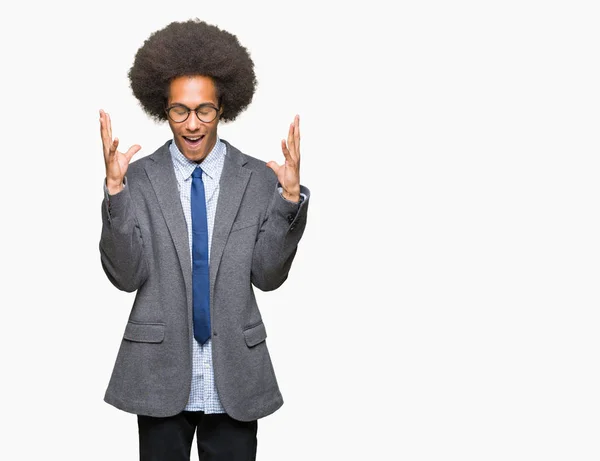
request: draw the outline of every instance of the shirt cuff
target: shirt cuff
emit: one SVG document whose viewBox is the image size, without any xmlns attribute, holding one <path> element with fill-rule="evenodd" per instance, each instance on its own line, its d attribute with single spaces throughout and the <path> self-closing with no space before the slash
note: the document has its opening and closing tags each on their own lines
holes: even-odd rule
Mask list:
<svg viewBox="0 0 600 461">
<path fill-rule="evenodd" d="M 283 196 L 283 188 L 280 186 L 278 186 L 278 191 L 280 195 L 286 202 L 295 204 L 300 205 L 306 198 L 306 194 L 305 194 L 301 192 L 300 194 L 300 198 L 298 202 L 294 202 L 287 199 Z"/>
</svg>

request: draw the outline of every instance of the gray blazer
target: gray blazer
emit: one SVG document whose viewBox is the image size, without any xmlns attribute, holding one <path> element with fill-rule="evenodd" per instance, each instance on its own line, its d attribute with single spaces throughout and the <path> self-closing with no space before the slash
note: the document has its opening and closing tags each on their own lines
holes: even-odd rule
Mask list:
<svg viewBox="0 0 600 461">
<path fill-rule="evenodd" d="M 137 292 L 104 399 L 108 403 L 127 412 L 158 417 L 170 416 L 181 412 L 187 404 L 192 376 L 192 280 L 187 227 L 180 199 L 174 170 L 167 142 L 155 152 L 130 164 L 124 190 L 102 202 L 102 227 L 100 250 L 102 266 L 110 281 L 122 291 Z M 306 223 L 310 191 L 302 185 L 300 190 L 307 198 L 299 205 L 284 200 L 277 190 L 277 178 L 264 162 L 244 154 L 224 140 L 227 151 L 221 179 L 210 256 L 210 304 L 214 376 L 219 397 L 225 410 L 232 418 L 242 421 L 258 419 L 276 411 L 283 403 L 266 343 L 267 335 L 252 287 L 265 291 L 274 290 L 286 280 Z"/>
</svg>

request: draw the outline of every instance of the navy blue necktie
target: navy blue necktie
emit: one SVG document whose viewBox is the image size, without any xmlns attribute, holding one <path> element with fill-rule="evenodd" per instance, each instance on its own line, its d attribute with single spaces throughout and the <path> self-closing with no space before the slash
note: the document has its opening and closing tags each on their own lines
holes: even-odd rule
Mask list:
<svg viewBox="0 0 600 461">
<path fill-rule="evenodd" d="M 202 179 L 202 169 L 198 166 L 192 174 L 191 199 L 192 231 L 192 271 L 193 293 L 193 318 L 194 336 L 200 344 L 204 344 L 210 337 L 209 278 L 208 233 L 207 216 L 204 185 Z"/>
</svg>

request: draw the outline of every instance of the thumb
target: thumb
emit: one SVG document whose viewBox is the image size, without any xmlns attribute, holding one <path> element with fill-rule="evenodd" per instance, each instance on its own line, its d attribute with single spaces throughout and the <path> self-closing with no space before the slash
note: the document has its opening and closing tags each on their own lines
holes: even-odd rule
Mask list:
<svg viewBox="0 0 600 461">
<path fill-rule="evenodd" d="M 278 175 L 278 172 L 281 167 L 274 161 L 269 161 L 266 165 L 273 170 L 276 175 Z"/>
<path fill-rule="evenodd" d="M 136 144 L 136 145 L 131 146 L 125 154 L 129 162 L 131 159 L 141 148 L 141 146 Z"/>
</svg>

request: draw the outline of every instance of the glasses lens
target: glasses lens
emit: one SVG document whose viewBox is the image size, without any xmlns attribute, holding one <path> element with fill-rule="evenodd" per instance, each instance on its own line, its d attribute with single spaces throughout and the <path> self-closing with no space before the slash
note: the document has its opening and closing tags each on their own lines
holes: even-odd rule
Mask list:
<svg viewBox="0 0 600 461">
<path fill-rule="evenodd" d="M 186 108 L 181 106 L 174 106 L 169 109 L 168 112 L 169 117 L 175 122 L 183 122 L 187 117 L 190 111 Z"/>
<path fill-rule="evenodd" d="M 197 108 L 196 112 L 200 120 L 206 123 L 208 123 L 212 121 L 216 118 L 217 114 L 217 110 L 214 107 L 210 106 L 201 106 Z"/>
</svg>

